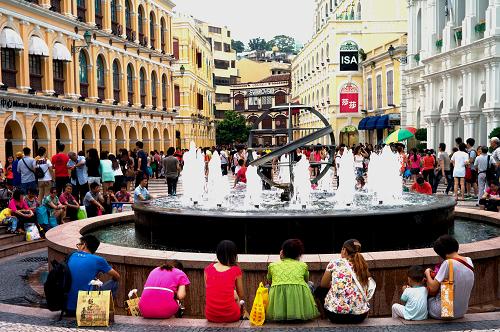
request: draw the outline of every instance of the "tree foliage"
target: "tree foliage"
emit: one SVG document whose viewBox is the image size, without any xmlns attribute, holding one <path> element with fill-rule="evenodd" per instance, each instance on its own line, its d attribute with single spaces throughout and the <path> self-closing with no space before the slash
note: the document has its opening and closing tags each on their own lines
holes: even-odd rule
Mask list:
<svg viewBox="0 0 500 332">
<path fill-rule="evenodd" d="M 489 136 L 490 139 L 494 137 L 500 138 L 500 127 L 496 127 L 496 128 L 492 130 Z"/>
<path fill-rule="evenodd" d="M 244 43 L 238 40 L 232 40 L 231 42 L 231 46 L 237 53 L 241 53 L 244 52 L 245 47 Z"/>
<path fill-rule="evenodd" d="M 271 50 L 272 45 L 271 47 L 269 44 L 265 39 L 258 37 L 249 40 L 248 47 L 251 51 L 256 50 L 260 51 L 267 50 Z"/>
<path fill-rule="evenodd" d="M 277 46 L 280 52 L 291 54 L 295 52 L 295 42 L 294 38 L 289 36 L 283 35 L 277 35 L 268 43 L 270 48 L 274 47 L 272 46 Z"/>
<path fill-rule="evenodd" d="M 421 128 L 417 130 L 415 134 L 415 138 L 419 141 L 427 141 L 427 129 L 425 128 Z"/>
<path fill-rule="evenodd" d="M 224 112 L 224 119 L 218 123 L 216 130 L 216 139 L 218 144 L 231 144 L 237 142 L 243 143 L 248 140 L 249 132 L 251 128 L 246 123 L 245 117 L 234 111 L 231 110 Z"/>
</svg>

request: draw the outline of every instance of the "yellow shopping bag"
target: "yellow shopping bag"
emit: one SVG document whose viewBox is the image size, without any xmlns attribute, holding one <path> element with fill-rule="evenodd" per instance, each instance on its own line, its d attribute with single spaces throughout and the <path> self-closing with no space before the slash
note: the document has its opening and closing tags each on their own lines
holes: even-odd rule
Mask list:
<svg viewBox="0 0 500 332">
<path fill-rule="evenodd" d="M 139 307 L 140 297 L 138 297 L 137 293 L 137 289 L 133 289 L 135 290 L 130 291 L 128 295 L 129 299 L 125 301 L 128 315 L 138 317 L 136 316 L 141 316 L 140 310 Z"/>
<path fill-rule="evenodd" d="M 252 307 L 249 320 L 251 324 L 258 326 L 264 325 L 265 320 L 265 312 L 267 308 L 268 302 L 268 289 L 264 286 L 262 282 L 261 282 L 258 289 L 257 289 L 255 298 Z"/>
<path fill-rule="evenodd" d="M 450 258 L 448 261 L 448 272 L 449 276 L 447 280 L 444 280 L 441 284 L 440 288 L 441 288 L 440 292 L 441 296 L 441 318 L 454 318 L 454 278 L 453 263 Z"/>
<path fill-rule="evenodd" d="M 108 327 L 114 320 L 114 305 L 111 291 L 102 291 L 99 290 L 95 291 L 79 291 L 76 311 L 77 325 L 80 327 L 84 326 L 89 327 Z"/>
</svg>

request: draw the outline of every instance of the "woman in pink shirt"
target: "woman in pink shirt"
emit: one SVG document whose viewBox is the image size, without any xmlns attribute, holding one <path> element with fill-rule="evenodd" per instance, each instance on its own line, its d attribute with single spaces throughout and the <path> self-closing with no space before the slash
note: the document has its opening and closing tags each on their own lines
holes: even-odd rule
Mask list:
<svg viewBox="0 0 500 332">
<path fill-rule="evenodd" d="M 11 211 L 12 215 L 17 218 L 17 225 L 13 224 L 10 230 L 13 233 L 25 233 L 24 228 L 24 223 L 29 221 L 29 219 L 34 217 L 34 213 L 29 207 L 24 199 L 23 191 L 18 189 L 13 192 L 12 200 L 11 198 L 8 207 Z"/>
<path fill-rule="evenodd" d="M 180 309 L 180 301 L 184 299 L 186 295 L 186 286 L 191 283 L 186 275 L 182 270 L 182 264 L 176 260 L 172 262 L 168 262 L 160 267 L 155 268 L 149 275 L 145 284 L 144 289 L 139 304 L 140 312 L 144 318 L 166 319 L 175 315 Z"/>
<path fill-rule="evenodd" d="M 418 153 L 416 148 L 413 148 L 410 153 L 409 155 L 408 162 L 410 169 L 412 180 L 414 183 L 416 181 L 416 177 L 420 174 L 421 162 L 421 158 L 419 154 Z"/>
</svg>

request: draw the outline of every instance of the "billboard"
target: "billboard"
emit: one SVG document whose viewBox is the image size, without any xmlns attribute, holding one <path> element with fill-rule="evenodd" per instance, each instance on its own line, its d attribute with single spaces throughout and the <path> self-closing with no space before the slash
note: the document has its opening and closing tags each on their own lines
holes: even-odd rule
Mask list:
<svg viewBox="0 0 500 332">
<path fill-rule="evenodd" d="M 340 71 L 358 71 L 359 67 L 358 68 L 359 60 L 359 49 L 357 44 L 353 41 L 346 41 L 340 45 L 340 49 L 339 53 L 340 57 Z"/>
<path fill-rule="evenodd" d="M 358 113 L 359 89 L 355 84 L 351 83 L 347 83 L 342 86 L 340 93 L 339 104 L 339 113 Z"/>
</svg>

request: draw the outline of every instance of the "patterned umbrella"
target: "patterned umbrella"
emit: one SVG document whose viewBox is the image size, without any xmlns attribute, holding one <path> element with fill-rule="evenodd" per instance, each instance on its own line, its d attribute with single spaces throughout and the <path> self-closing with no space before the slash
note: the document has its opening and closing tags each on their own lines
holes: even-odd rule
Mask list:
<svg viewBox="0 0 500 332">
<path fill-rule="evenodd" d="M 409 131 L 414 134 L 416 133 L 417 129 L 418 128 L 410 127 L 405 127 L 404 129 L 408 130 Z"/>
<path fill-rule="evenodd" d="M 394 143 L 406 140 L 414 136 L 414 133 L 407 129 L 398 129 L 392 133 L 385 139 L 384 143 L 387 144 Z"/>
</svg>

